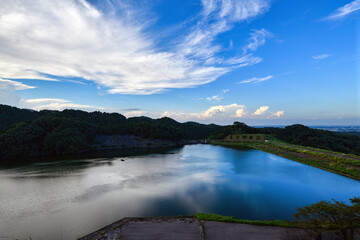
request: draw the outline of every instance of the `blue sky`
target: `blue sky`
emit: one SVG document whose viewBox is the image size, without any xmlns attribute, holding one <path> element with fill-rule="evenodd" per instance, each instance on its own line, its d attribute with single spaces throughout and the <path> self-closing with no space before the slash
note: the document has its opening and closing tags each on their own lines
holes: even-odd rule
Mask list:
<svg viewBox="0 0 360 240">
<path fill-rule="evenodd" d="M 196 1 L 174 0 L 67 0 L 59 1 L 37 0 L 0 0 L 0 99 L 0 103 L 37 110 L 70 108 L 91 111 L 119 112 L 128 117 L 144 115 L 154 118 L 168 116 L 181 122 L 194 121 L 205 123 L 230 124 L 235 121 L 241 121 L 251 125 L 284 125 L 298 123 L 309 125 L 349 125 L 360 124 L 360 47 L 360 0 L 323 0 L 319 1 L 301 0 L 200 0 Z"/>
</svg>

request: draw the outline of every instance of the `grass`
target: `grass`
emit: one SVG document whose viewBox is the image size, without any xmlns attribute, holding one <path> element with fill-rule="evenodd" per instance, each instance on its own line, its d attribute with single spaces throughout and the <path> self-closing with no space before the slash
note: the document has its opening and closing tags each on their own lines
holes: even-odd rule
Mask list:
<svg viewBox="0 0 360 240">
<path fill-rule="evenodd" d="M 331 154 L 335 154 L 344 156 L 358 159 L 359 160 L 360 160 L 360 156 L 353 154 L 346 154 L 339 152 L 332 151 L 324 149 L 322 149 L 306 146 L 290 144 L 288 143 L 275 138 L 276 137 L 271 137 L 271 143 L 276 144 L 284 144 L 290 147 L 297 147 L 306 148 L 308 150 L 319 151 L 323 153 Z"/>
<path fill-rule="evenodd" d="M 195 216 L 200 220 L 213 221 L 229 223 L 238 223 L 255 225 L 264 226 L 269 226 L 290 227 L 298 227 L 288 221 L 278 220 L 248 220 L 238 219 L 234 217 L 224 216 L 216 214 L 204 213 L 197 213 Z"/>
<path fill-rule="evenodd" d="M 266 152 L 270 153 L 299 162 L 305 164 L 323 169 L 332 172 L 348 177 L 360 180 L 360 157 L 355 155 L 349 154 L 344 154 L 320 149 L 301 146 L 293 145 L 272 138 L 269 142 L 243 142 L 241 143 L 237 142 L 233 142 L 215 141 L 211 143 L 218 145 L 222 145 L 234 147 L 249 147 L 257 149 Z M 304 149 L 296 148 L 300 147 Z M 332 155 L 336 153 L 336 156 Z M 354 159 L 346 158 L 350 157 Z"/>
</svg>

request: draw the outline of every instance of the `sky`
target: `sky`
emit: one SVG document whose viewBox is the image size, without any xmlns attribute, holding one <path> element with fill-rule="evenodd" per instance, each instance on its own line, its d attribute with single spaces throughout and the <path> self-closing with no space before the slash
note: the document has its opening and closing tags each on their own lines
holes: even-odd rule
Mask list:
<svg viewBox="0 0 360 240">
<path fill-rule="evenodd" d="M 285 125 L 297 123 L 308 125 L 360 125 L 360 0 L 180 0 L 64 0 L 60 1 L 40 0 L 0 0 L 0 103 L 33 110 L 52 109 L 79 109 L 87 111 L 117 112 L 127 116 L 170 117 L 180 122 L 193 121 L 202 123 L 231 124 L 236 120 L 250 125 Z"/>
</svg>

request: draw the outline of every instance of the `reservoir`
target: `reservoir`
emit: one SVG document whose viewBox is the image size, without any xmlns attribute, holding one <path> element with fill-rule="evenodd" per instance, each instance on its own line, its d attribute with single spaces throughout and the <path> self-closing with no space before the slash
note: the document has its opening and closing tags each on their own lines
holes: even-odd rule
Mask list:
<svg viewBox="0 0 360 240">
<path fill-rule="evenodd" d="M 37 239 L 76 239 L 124 217 L 192 215 L 198 213 L 213 213 L 245 219 L 261 220 L 266 219 L 291 219 L 297 208 L 317 201 L 334 199 L 346 201 L 350 198 L 360 195 L 360 181 L 355 180 L 293 161 L 271 154 L 251 149 L 235 149 L 218 146 L 197 144 L 199 145 L 187 145 L 181 148 L 163 150 L 159 152 L 122 155 L 112 156 L 108 154 L 102 156 L 98 154 L 84 159 L 72 159 L 57 161 L 42 162 L 12 167 L 0 167 L 0 238 Z"/>
</svg>

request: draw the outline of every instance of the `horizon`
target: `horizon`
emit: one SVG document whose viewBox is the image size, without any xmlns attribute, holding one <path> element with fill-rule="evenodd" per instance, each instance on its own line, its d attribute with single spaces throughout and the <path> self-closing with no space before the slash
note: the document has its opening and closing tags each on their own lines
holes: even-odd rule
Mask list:
<svg viewBox="0 0 360 240">
<path fill-rule="evenodd" d="M 229 125 L 236 121 L 243 122 L 250 126 L 284 126 L 298 123 L 308 126 L 360 126 L 360 46 L 360 0 L 319 1 L 249 0 L 150 1 L 85 0 L 41 1 L 0 1 L 0 45 L 5 47 L 0 48 L 0 104 L 35 110 L 53 110 L 76 109 L 87 111 L 116 112 L 128 117 L 145 116 L 155 119 L 163 117 L 169 117 L 179 122 L 192 121 L 207 124 Z"/>
<path fill-rule="evenodd" d="M 169 118 L 176 121 L 180 123 L 192 122 L 199 123 L 199 122 L 188 120 L 190 121 L 179 121 L 170 117 L 164 116 L 162 116 L 158 118 L 152 118 L 144 115 L 142 116 L 133 116 L 127 117 L 117 112 L 108 112 L 96 110 L 94 111 L 88 111 L 80 109 L 64 109 L 60 110 L 54 109 L 56 110 L 49 109 L 45 109 L 37 110 L 25 108 L 18 108 L 22 110 L 36 111 L 34 112 L 47 111 L 57 111 L 61 112 L 67 110 L 78 110 L 83 111 L 89 113 L 97 112 L 113 114 L 112 113 L 120 114 L 126 118 L 126 119 L 134 117 L 134 118 L 139 117 L 145 117 L 150 118 L 154 120 L 157 120 L 163 118 Z M 311 128 L 320 127 L 325 127 L 323 128 L 330 127 L 330 128 L 337 127 L 352 127 L 359 128 L 358 130 L 360 131 L 360 124 L 356 125 L 357 124 L 351 125 L 328 125 L 324 124 L 326 125 L 305 125 L 306 126 Z M 251 127 L 278 127 L 280 128 L 292 125 L 299 124 L 304 125 L 300 123 L 295 123 L 287 125 L 276 124 L 270 125 L 252 125 L 245 123 L 247 122 L 242 122 Z M 240 122 L 238 121 L 234 121 L 233 123 L 227 124 L 206 123 L 206 125 L 210 125 L 213 124 L 221 126 L 227 126 L 231 125 L 235 122 Z M 16 107 L 16 106 L 5 105 L 5 106 Z"/>
</svg>

